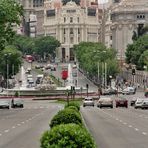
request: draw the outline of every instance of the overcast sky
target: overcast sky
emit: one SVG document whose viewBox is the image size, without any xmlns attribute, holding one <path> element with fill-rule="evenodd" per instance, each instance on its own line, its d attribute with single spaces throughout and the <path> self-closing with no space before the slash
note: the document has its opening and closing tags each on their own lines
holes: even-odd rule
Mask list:
<svg viewBox="0 0 148 148">
<path fill-rule="evenodd" d="M 108 2 L 108 0 L 98 0 L 98 3 L 104 3 Z"/>
</svg>

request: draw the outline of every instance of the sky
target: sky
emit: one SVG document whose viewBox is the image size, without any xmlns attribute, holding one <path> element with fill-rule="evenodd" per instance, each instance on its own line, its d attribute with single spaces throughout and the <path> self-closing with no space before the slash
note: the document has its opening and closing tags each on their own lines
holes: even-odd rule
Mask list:
<svg viewBox="0 0 148 148">
<path fill-rule="evenodd" d="M 104 3 L 108 2 L 108 0 L 98 0 L 98 3 Z"/>
</svg>

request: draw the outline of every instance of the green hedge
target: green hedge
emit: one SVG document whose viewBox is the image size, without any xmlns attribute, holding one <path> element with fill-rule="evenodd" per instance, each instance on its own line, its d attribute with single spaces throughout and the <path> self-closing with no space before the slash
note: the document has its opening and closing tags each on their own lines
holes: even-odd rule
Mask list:
<svg viewBox="0 0 148 148">
<path fill-rule="evenodd" d="M 74 106 L 77 107 L 78 110 L 80 110 L 80 104 L 75 102 L 69 102 L 69 104 L 67 104 L 66 103 L 65 108 L 70 106 Z"/>
<path fill-rule="evenodd" d="M 66 108 L 68 109 L 64 109 L 58 112 L 52 119 L 49 125 L 50 125 L 51 128 L 57 125 L 62 124 L 75 123 L 81 125 L 82 125 L 82 121 L 80 113 L 74 110 L 75 109 L 70 109 Z"/>
<path fill-rule="evenodd" d="M 66 106 L 65 109 L 72 109 L 78 112 L 79 112 L 78 108 L 75 106 Z"/>
<path fill-rule="evenodd" d="M 94 141 L 90 134 L 88 133 L 86 129 L 76 124 L 60 124 L 60 125 L 53 127 L 50 131 L 46 131 L 43 135 L 41 139 L 41 148 L 96 148 L 95 142 Z"/>
</svg>

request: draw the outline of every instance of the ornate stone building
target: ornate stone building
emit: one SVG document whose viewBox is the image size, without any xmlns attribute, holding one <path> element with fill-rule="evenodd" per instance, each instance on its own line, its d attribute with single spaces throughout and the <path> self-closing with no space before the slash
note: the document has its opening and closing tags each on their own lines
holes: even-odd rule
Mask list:
<svg viewBox="0 0 148 148">
<path fill-rule="evenodd" d="M 137 28 L 141 25 L 143 26 L 147 24 L 148 24 L 148 0 L 121 0 L 121 2 L 111 5 L 111 6 L 109 9 L 111 18 L 111 22 L 110 26 L 112 37 L 112 47 L 116 49 L 117 51 L 117 56 L 119 60 L 124 61 L 125 57 L 125 51 L 127 47 L 127 45 L 132 43 L 133 41 L 132 42 L 133 31 L 136 31 L 137 33 Z"/>
<path fill-rule="evenodd" d="M 83 8 L 75 3 L 71 1 L 66 4 L 59 9 L 56 9 L 50 5 L 48 1 L 47 0 L 44 4 L 44 23 L 45 35 L 48 36 L 48 35 L 53 36 L 58 40 L 60 41 L 61 45 L 56 54 L 60 59 L 65 61 L 74 60 L 73 47 L 73 45 L 78 44 L 78 43 L 84 41 L 89 42 L 100 42 L 101 40 L 101 23 L 100 14 L 98 10 L 98 8 L 92 7 L 85 7 Z"/>
</svg>

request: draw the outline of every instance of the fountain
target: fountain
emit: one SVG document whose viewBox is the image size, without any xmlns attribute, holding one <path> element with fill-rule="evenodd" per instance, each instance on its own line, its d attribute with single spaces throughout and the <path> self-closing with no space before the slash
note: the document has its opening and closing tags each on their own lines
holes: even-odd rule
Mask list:
<svg viewBox="0 0 148 148">
<path fill-rule="evenodd" d="M 75 86 L 75 91 L 79 93 L 81 92 L 81 88 L 80 87 L 76 87 L 74 83 L 74 78 L 72 74 L 72 65 L 70 64 L 68 64 L 68 76 L 67 80 L 66 85 L 65 87 L 56 87 L 55 84 L 49 83 L 48 82 L 48 78 L 49 76 L 44 74 L 43 81 L 44 82 L 39 85 L 34 87 L 29 87 L 28 89 L 27 84 L 28 84 L 26 78 L 27 80 L 25 70 L 23 66 L 21 67 L 20 76 L 21 83 L 17 85 L 16 86 L 16 87 L 12 89 L 8 89 L 9 95 L 13 95 L 17 92 L 20 92 L 20 95 L 23 96 L 56 96 L 65 95 L 65 91 L 70 90 L 71 90 L 71 86 Z M 85 88 L 82 89 L 85 90 Z M 49 79 L 51 82 L 50 78 Z"/>
<path fill-rule="evenodd" d="M 20 80 L 22 81 L 21 84 L 20 90 L 21 88 L 21 90 L 26 89 L 27 83 L 25 74 L 25 70 L 23 66 L 21 66 L 21 74 L 20 72 L 21 77 L 20 75 Z"/>
<path fill-rule="evenodd" d="M 71 64 L 68 64 L 68 76 L 66 86 L 66 88 L 71 88 L 71 86 L 75 86 L 74 83 L 74 81 L 72 73 L 72 69 Z"/>
</svg>

